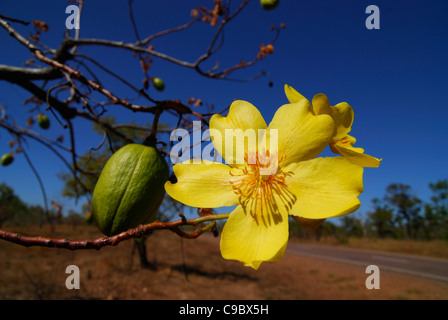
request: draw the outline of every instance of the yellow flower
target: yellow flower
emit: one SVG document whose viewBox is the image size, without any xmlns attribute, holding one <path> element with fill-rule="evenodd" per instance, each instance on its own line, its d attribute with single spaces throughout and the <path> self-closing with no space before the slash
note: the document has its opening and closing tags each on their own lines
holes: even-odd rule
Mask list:
<svg viewBox="0 0 448 320">
<path fill-rule="evenodd" d="M 340 103 L 334 106 L 331 106 L 326 95 L 322 94 L 318 94 L 313 97 L 312 102 L 313 110 L 314 114 L 319 115 L 325 114 L 329 115 L 333 118 L 335 127 L 332 138 L 329 144 L 332 151 L 337 154 L 341 155 L 353 163 L 365 167 L 379 167 L 381 159 L 378 159 L 364 153 L 364 149 L 352 146 L 356 143 L 356 139 L 348 134 L 351 130 L 351 128 L 354 118 L 354 112 L 350 105 L 345 102 Z M 303 96 L 290 86 L 285 85 L 285 92 L 288 99 L 291 103 L 296 103 L 305 99 Z"/>
<path fill-rule="evenodd" d="M 314 115 L 310 102 L 304 98 L 299 101 L 284 105 L 277 110 L 268 127 L 256 106 L 244 101 L 236 101 L 232 103 L 227 118 L 217 114 L 211 118 L 210 127 L 214 147 L 222 156 L 227 164 L 212 162 L 203 160 L 198 164 L 187 161 L 173 167 L 174 173 L 177 179 L 176 183 L 166 182 L 165 189 L 171 197 L 189 206 L 205 208 L 215 208 L 225 206 L 237 206 L 230 214 L 222 232 L 220 246 L 223 258 L 241 261 L 245 265 L 257 269 L 263 261 L 276 261 L 282 257 L 287 245 L 289 235 L 288 221 L 289 215 L 303 221 L 323 219 L 345 215 L 358 209 L 360 205 L 358 197 L 363 191 L 362 175 L 364 169 L 341 157 L 316 158 L 329 143 L 333 136 L 334 128 L 333 118 L 326 114 Z M 258 138 L 255 144 L 250 142 L 249 136 L 252 131 L 258 132 Z M 244 145 L 233 146 L 231 142 L 244 137 Z"/>
</svg>

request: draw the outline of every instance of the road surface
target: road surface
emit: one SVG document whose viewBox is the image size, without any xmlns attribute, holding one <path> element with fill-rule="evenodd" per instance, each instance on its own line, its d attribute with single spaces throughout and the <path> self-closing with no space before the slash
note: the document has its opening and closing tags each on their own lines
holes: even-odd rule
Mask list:
<svg viewBox="0 0 448 320">
<path fill-rule="evenodd" d="M 380 270 L 388 270 L 406 274 L 448 282 L 448 260 L 444 259 L 431 258 L 408 255 L 367 250 L 352 249 L 314 245 L 299 244 L 290 242 L 288 245 L 287 252 L 304 256 L 333 261 L 367 266 L 372 265 L 378 266 Z"/>
</svg>

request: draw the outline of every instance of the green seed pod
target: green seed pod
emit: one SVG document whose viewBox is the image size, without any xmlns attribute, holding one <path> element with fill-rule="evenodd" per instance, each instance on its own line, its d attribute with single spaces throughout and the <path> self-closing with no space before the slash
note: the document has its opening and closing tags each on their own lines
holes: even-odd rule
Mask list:
<svg viewBox="0 0 448 320">
<path fill-rule="evenodd" d="M 169 179 L 169 171 L 167 163 L 154 146 L 150 146 L 135 144 L 130 144 L 123 147 L 113 154 L 106 164 L 95 187 L 92 199 L 92 212 L 98 228 L 107 236 L 115 235 L 141 224 L 152 222 L 165 195 L 164 183 Z"/>
<path fill-rule="evenodd" d="M 156 78 L 152 78 L 152 81 L 155 88 L 159 91 L 163 91 L 165 87 L 163 80 L 161 78 L 155 77 Z"/>
<path fill-rule="evenodd" d="M 46 115 L 42 114 L 41 113 L 38 117 L 38 125 L 43 129 L 48 129 L 50 127 L 50 123 L 49 119 Z"/>
<path fill-rule="evenodd" d="M 5 154 L 4 154 L 1 159 L 1 165 L 3 166 L 7 166 L 11 164 L 14 161 L 14 157 L 9 153 Z"/>
<path fill-rule="evenodd" d="M 271 10 L 275 9 L 278 5 L 279 4 L 279 0 L 260 0 L 261 7 L 266 10 Z"/>
</svg>

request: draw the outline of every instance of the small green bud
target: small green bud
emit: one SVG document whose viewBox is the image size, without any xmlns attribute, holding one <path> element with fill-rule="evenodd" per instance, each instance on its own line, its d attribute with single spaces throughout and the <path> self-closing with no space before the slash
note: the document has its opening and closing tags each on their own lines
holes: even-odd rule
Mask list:
<svg viewBox="0 0 448 320">
<path fill-rule="evenodd" d="M 271 10 L 275 9 L 278 5 L 279 4 L 279 0 L 260 0 L 261 7 L 266 10 Z"/>
<path fill-rule="evenodd" d="M 48 117 L 43 114 L 39 114 L 38 119 L 38 125 L 43 129 L 48 129 L 50 126 L 50 122 Z"/>
<path fill-rule="evenodd" d="M 7 166 L 11 164 L 14 160 L 14 158 L 12 154 L 10 153 L 6 153 L 8 154 L 4 154 L 1 159 L 1 165 L 3 166 Z"/>
<path fill-rule="evenodd" d="M 163 91 L 165 87 L 163 80 L 161 78 L 155 77 L 156 78 L 152 78 L 152 81 L 155 88 L 159 91 Z"/>
</svg>

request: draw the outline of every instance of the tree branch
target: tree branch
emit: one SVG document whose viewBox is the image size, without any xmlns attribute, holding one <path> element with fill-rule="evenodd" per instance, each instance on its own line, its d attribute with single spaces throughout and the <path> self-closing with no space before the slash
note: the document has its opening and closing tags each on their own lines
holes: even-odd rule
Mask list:
<svg viewBox="0 0 448 320">
<path fill-rule="evenodd" d="M 31 22 L 27 22 L 22 20 L 9 17 L 5 16 L 1 14 L 0 13 L 0 18 L 13 22 L 20 23 L 24 25 L 29 25 L 30 23 Z"/>
<path fill-rule="evenodd" d="M 5 65 L 0 65 L 0 79 L 9 81 L 26 80 L 52 80 L 56 79 L 61 78 L 62 74 L 57 70 L 51 67 L 45 68 L 24 68 Z"/>
<path fill-rule="evenodd" d="M 182 219 L 170 222 L 164 222 L 156 221 L 152 223 L 138 226 L 137 228 L 131 229 L 114 236 L 109 237 L 105 237 L 89 240 L 73 240 L 58 238 L 50 238 L 39 236 L 25 236 L 12 232 L 0 230 L 0 239 L 8 241 L 22 246 L 29 247 L 36 246 L 74 250 L 85 249 L 100 249 L 106 246 L 115 246 L 121 242 L 127 240 L 134 238 L 139 238 L 151 233 L 156 230 L 169 230 L 183 237 L 191 239 L 195 239 L 205 232 L 210 231 L 214 226 L 214 221 L 228 218 L 230 214 L 212 214 L 193 219 Z M 182 230 L 181 226 L 199 226 L 202 222 L 213 221 L 205 226 L 197 228 L 195 231 L 189 233 Z"/>
<path fill-rule="evenodd" d="M 75 108 L 68 107 L 66 104 L 51 96 L 47 96 L 47 92 L 30 81 L 22 79 L 11 79 L 10 82 L 18 85 L 30 92 L 37 98 L 42 101 L 47 101 L 47 97 L 50 105 L 59 112 L 64 119 L 71 119 L 76 116 L 77 112 Z"/>
<path fill-rule="evenodd" d="M 49 214 L 47 198 L 45 188 L 42 180 L 38 172 L 34 166 L 32 162 L 27 153 L 23 147 L 19 136 L 15 136 L 15 139 L 28 164 L 33 172 L 35 176 L 38 181 L 42 193 L 45 210 L 47 221 L 49 221 Z"/>
</svg>

